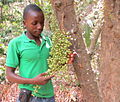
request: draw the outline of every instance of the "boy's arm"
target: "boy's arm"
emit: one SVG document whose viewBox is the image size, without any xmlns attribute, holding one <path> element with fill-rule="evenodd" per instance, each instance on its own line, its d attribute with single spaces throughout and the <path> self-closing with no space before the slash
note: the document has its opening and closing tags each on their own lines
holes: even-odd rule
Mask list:
<svg viewBox="0 0 120 102">
<path fill-rule="evenodd" d="M 31 78 L 24 78 L 16 74 L 15 73 L 15 69 L 17 68 L 14 68 L 6 66 L 6 76 L 9 81 L 12 82 L 20 84 L 30 84 L 43 85 L 47 83 L 53 76 L 54 78 L 54 75 L 44 77 L 46 76 L 44 75 L 47 75 L 47 73 L 44 73 L 40 74 L 34 78 L 29 79 Z"/>
</svg>

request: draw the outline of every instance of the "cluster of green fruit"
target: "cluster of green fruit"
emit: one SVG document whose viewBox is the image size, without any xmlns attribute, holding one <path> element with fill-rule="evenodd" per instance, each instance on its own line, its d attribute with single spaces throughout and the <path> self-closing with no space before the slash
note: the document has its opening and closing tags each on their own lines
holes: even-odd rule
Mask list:
<svg viewBox="0 0 120 102">
<path fill-rule="evenodd" d="M 63 31 L 57 30 L 52 36 L 52 47 L 50 52 L 50 56 L 48 60 L 49 70 L 48 68 L 48 73 L 50 74 L 54 74 L 54 72 L 62 70 L 65 70 L 67 68 L 67 64 L 69 59 L 69 55 L 71 52 L 69 48 L 71 46 L 71 42 L 69 41 L 70 37 L 69 38 L 68 34 Z"/>
</svg>

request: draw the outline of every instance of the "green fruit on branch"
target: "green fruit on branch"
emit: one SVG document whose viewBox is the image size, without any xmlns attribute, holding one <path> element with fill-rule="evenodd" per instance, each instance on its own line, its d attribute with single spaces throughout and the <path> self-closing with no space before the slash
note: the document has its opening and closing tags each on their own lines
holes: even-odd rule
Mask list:
<svg viewBox="0 0 120 102">
<path fill-rule="evenodd" d="M 54 72 L 62 70 L 66 70 L 67 66 L 67 63 L 69 59 L 68 56 L 71 52 L 69 48 L 71 45 L 70 41 L 69 40 L 70 38 L 68 34 L 63 31 L 57 30 L 52 36 L 52 47 L 50 52 L 50 56 L 48 60 L 48 62 L 49 68 L 48 73 L 51 74 L 53 73 L 54 75 Z"/>
</svg>

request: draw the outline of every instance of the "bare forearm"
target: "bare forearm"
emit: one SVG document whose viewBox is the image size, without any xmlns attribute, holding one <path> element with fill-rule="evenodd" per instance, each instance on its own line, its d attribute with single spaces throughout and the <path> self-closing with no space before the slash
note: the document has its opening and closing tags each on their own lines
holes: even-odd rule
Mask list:
<svg viewBox="0 0 120 102">
<path fill-rule="evenodd" d="M 20 84 L 34 84 L 34 83 L 33 79 L 25 78 L 19 76 L 19 75 L 12 73 L 11 75 L 7 75 L 7 77 L 8 81 Z"/>
<path fill-rule="evenodd" d="M 6 65 L 6 76 L 8 80 L 8 81 L 20 84 L 34 84 L 34 80 L 33 79 L 25 78 L 22 77 L 16 74 L 15 73 L 16 68 L 8 67 Z"/>
<path fill-rule="evenodd" d="M 52 77 L 54 77 L 54 75 L 46 76 L 44 76 L 48 74 L 46 73 L 42 73 L 35 77 L 30 79 L 31 78 L 24 78 L 16 74 L 15 73 L 15 69 L 17 68 L 7 67 L 6 65 L 6 75 L 8 80 L 15 83 L 22 84 L 33 84 L 42 85 L 46 84 L 49 80 L 51 80 Z"/>
</svg>

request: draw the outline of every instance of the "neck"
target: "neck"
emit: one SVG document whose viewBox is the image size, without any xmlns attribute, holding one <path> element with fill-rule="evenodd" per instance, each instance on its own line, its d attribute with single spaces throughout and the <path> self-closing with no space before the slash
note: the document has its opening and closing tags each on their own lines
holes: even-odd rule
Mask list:
<svg viewBox="0 0 120 102">
<path fill-rule="evenodd" d="M 35 37 L 37 36 L 34 36 L 27 32 L 26 35 L 29 39 L 35 40 L 36 44 L 39 45 L 41 44 L 40 37 L 41 39 L 41 36 Z"/>
<path fill-rule="evenodd" d="M 34 36 L 32 35 L 28 32 L 26 32 L 26 35 L 29 39 L 36 40 L 40 39 L 40 36 Z"/>
</svg>

